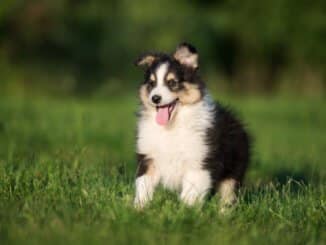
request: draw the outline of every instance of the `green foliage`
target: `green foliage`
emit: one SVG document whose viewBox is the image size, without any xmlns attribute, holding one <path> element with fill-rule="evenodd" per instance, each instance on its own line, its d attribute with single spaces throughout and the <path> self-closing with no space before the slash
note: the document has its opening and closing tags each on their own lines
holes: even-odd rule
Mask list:
<svg viewBox="0 0 326 245">
<path fill-rule="evenodd" d="M 325 78 L 326 50 L 325 46 L 326 28 L 325 1 L 313 1 L 315 2 L 286 0 L 264 1 L 251 0 L 239 1 L 230 0 L 210 1 L 168 1 L 164 0 L 106 1 L 101 0 L 81 1 L 62 0 L 56 1 L 17 1 L 3 0 L 0 9 L 0 55 L 6 57 L 16 70 L 23 70 L 22 75 L 30 84 L 37 80 L 50 84 L 55 82 L 63 85 L 64 88 L 84 92 L 96 89 L 104 82 L 116 80 L 129 81 L 128 85 L 133 85 L 132 80 L 135 76 L 135 71 L 132 67 L 132 62 L 139 53 L 146 50 L 172 50 L 180 42 L 185 40 L 194 43 L 198 47 L 202 57 L 201 62 L 203 69 L 214 78 L 224 76 L 226 80 L 242 84 L 241 89 L 261 88 L 267 91 L 277 89 L 280 81 L 290 80 L 292 85 L 297 77 L 306 84 L 311 83 L 324 84 Z M 320 90 L 320 85 L 315 85 L 315 91 Z M 31 78 L 30 71 L 38 73 Z"/>
<path fill-rule="evenodd" d="M 107 243 L 112 244 L 249 244 L 325 244 L 326 214 L 325 170 L 324 165 L 326 150 L 324 135 L 326 122 L 325 101 L 321 100 L 270 99 L 266 100 L 258 98 L 225 98 L 224 101 L 232 101 L 232 105 L 239 109 L 255 139 L 254 156 L 247 178 L 246 187 L 241 190 L 239 206 L 229 214 L 224 216 L 218 213 L 218 197 L 208 200 L 203 207 L 188 208 L 182 205 L 175 194 L 163 190 L 159 190 L 150 206 L 143 212 L 137 212 L 132 207 L 134 170 L 135 172 L 134 150 L 135 112 L 137 105 L 136 98 L 129 96 L 121 98 L 102 101 L 97 100 L 87 101 L 72 99 L 59 99 L 8 97 L 0 97 L 0 244 L 56 244 L 60 243 L 97 244 Z"/>
</svg>

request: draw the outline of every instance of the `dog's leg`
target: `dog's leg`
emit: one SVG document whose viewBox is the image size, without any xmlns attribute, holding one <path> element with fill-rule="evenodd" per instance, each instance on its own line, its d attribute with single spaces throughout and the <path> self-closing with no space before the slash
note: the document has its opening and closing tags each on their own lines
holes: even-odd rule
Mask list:
<svg viewBox="0 0 326 245">
<path fill-rule="evenodd" d="M 235 192 L 237 187 L 237 183 L 239 183 L 234 179 L 231 178 L 223 180 L 219 185 L 218 188 L 220 195 L 221 199 L 220 204 L 220 211 L 221 213 L 225 213 L 236 201 L 236 194 Z"/>
<path fill-rule="evenodd" d="M 153 163 L 153 160 L 149 159 L 148 159 L 143 155 L 138 155 L 139 165 L 138 165 L 136 181 L 135 183 L 136 187 L 136 192 L 134 202 L 134 206 L 139 209 L 143 208 L 152 198 L 155 188 L 157 185 L 159 181 L 159 176 L 155 167 Z"/>
<path fill-rule="evenodd" d="M 195 171 L 190 171 L 185 174 L 183 179 L 182 186 L 182 191 L 180 197 L 183 202 L 188 205 L 192 205 L 196 203 L 197 202 L 202 202 L 205 196 L 210 189 L 211 187 L 211 178 L 209 172 L 205 170 L 197 170 Z"/>
</svg>

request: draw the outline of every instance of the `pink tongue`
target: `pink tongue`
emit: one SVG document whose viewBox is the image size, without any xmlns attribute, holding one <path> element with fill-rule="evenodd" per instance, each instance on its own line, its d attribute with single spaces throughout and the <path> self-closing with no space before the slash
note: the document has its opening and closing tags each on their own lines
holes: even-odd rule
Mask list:
<svg viewBox="0 0 326 245">
<path fill-rule="evenodd" d="M 169 120 L 169 108 L 167 105 L 166 107 L 158 108 L 157 115 L 156 114 L 156 119 L 157 123 L 163 126 L 167 124 Z"/>
</svg>

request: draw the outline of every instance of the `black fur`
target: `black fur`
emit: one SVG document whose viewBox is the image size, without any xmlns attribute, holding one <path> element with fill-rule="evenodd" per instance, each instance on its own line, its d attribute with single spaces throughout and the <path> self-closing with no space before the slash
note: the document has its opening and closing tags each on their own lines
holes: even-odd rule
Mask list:
<svg viewBox="0 0 326 245">
<path fill-rule="evenodd" d="M 142 154 L 137 154 L 137 159 L 138 165 L 136 173 L 136 177 L 142 176 L 143 175 L 147 172 L 148 168 L 148 158 L 147 160 L 146 155 Z"/>
<path fill-rule="evenodd" d="M 240 186 L 241 184 L 246 170 L 248 166 L 250 157 L 250 148 L 251 142 L 250 137 L 240 120 L 236 118 L 236 117 L 232 111 L 218 103 L 216 103 L 215 109 L 214 114 L 215 112 L 214 125 L 206 131 L 207 143 L 210 148 L 209 153 L 205 160 L 205 168 L 210 171 L 215 188 L 219 183 L 219 182 L 225 179 L 232 178 L 236 180 Z"/>
</svg>

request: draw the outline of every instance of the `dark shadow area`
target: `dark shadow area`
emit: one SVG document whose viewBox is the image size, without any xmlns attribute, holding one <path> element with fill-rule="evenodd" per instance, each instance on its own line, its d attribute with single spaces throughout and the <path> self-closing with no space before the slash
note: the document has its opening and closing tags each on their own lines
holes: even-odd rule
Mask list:
<svg viewBox="0 0 326 245">
<path fill-rule="evenodd" d="M 260 199 L 268 197 L 273 198 L 280 198 L 282 199 L 289 196 L 296 196 L 301 194 L 309 186 L 318 186 L 322 181 L 322 177 L 319 175 L 313 172 L 306 167 L 306 168 L 300 170 L 296 170 L 284 168 L 276 171 L 271 171 L 268 178 L 266 176 L 266 180 L 261 181 L 258 185 L 248 185 L 239 190 L 242 202 L 249 204 L 260 200 Z"/>
<path fill-rule="evenodd" d="M 313 179 L 310 177 L 314 174 L 313 173 L 306 171 L 300 171 L 288 169 L 281 169 L 271 174 L 271 177 L 274 182 L 281 184 L 279 185 L 284 185 L 292 181 L 306 185 L 309 183 L 314 183 L 319 180 L 317 179 Z"/>
</svg>

